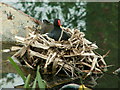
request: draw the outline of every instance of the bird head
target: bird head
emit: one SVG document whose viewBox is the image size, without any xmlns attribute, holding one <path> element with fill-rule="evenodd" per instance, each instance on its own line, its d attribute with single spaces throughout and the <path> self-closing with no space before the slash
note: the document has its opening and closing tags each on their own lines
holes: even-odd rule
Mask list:
<svg viewBox="0 0 120 90">
<path fill-rule="evenodd" d="M 61 27 L 61 23 L 60 19 L 55 19 L 54 22 L 54 26 L 56 26 Z"/>
<path fill-rule="evenodd" d="M 43 23 L 47 24 L 51 23 L 47 20 L 45 19 L 44 18 Z"/>
</svg>

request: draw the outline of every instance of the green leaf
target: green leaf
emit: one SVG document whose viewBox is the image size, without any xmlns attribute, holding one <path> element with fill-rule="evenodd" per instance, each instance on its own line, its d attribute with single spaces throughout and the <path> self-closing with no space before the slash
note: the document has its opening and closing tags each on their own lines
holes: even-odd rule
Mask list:
<svg viewBox="0 0 120 90">
<path fill-rule="evenodd" d="M 25 83 L 26 79 L 26 78 L 23 73 L 19 67 L 14 61 L 11 57 L 7 58 L 11 61 L 10 62 L 16 70 L 23 80 Z"/>
<path fill-rule="evenodd" d="M 30 88 L 29 85 L 31 75 L 29 74 L 27 77 L 26 81 L 25 82 L 24 88 Z"/>
<path fill-rule="evenodd" d="M 37 78 L 36 76 L 37 79 L 39 88 L 41 88 L 45 90 L 45 84 L 44 84 L 40 74 L 39 72 L 39 68 L 40 68 L 38 65 L 37 70 Z"/>
<path fill-rule="evenodd" d="M 33 84 L 32 88 L 36 88 L 37 77 L 36 79 L 35 77 L 35 80 Z"/>
</svg>

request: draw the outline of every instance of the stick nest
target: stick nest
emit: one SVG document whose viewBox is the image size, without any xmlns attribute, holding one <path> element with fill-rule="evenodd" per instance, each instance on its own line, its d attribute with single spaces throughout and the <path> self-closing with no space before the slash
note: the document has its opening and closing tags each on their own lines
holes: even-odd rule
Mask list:
<svg viewBox="0 0 120 90">
<path fill-rule="evenodd" d="M 94 43 L 91 42 L 85 38 L 85 34 L 79 30 L 76 29 L 62 28 L 63 31 L 67 32 L 72 36 L 67 40 L 69 41 L 60 41 L 60 38 L 59 41 L 55 41 L 54 39 L 50 38 L 45 34 L 42 34 L 38 33 L 38 31 L 32 28 L 28 27 L 26 28 L 30 31 L 28 36 L 25 38 L 16 36 L 16 41 L 20 43 L 20 44 L 24 46 L 17 52 L 13 55 L 18 58 L 19 58 L 20 61 L 23 65 L 23 63 L 29 67 L 34 69 L 35 68 L 39 65 L 41 68 L 42 73 L 47 74 L 52 74 L 57 75 L 61 73 L 62 73 L 70 77 L 76 77 L 81 74 L 87 76 L 93 74 L 98 74 L 103 73 L 107 66 L 104 60 L 104 57 L 107 55 L 101 55 L 96 52 L 95 53 L 95 49 L 98 49 L 98 46 Z"/>
</svg>

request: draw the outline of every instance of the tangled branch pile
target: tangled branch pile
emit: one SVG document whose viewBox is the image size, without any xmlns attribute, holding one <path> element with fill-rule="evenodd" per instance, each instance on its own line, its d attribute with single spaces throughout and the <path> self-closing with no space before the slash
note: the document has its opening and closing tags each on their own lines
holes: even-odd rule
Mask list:
<svg viewBox="0 0 120 90">
<path fill-rule="evenodd" d="M 39 65 L 40 65 L 42 72 L 46 74 L 51 73 L 55 75 L 59 74 L 61 72 L 67 75 L 68 76 L 76 77 L 77 76 L 81 73 L 85 73 L 86 75 L 87 76 L 93 73 L 97 74 L 102 73 L 107 66 L 104 60 L 105 55 L 102 56 L 94 51 L 98 48 L 97 45 L 84 38 L 85 34 L 76 29 L 63 28 L 61 29 L 69 33 L 70 33 L 71 36 L 68 41 L 55 41 L 54 39 L 50 38 L 45 34 L 41 34 L 37 32 L 31 28 L 26 28 L 30 30 L 29 36 L 25 38 L 16 36 L 17 42 L 19 42 L 24 45 L 23 46 L 14 56 L 20 59 L 21 57 L 21 61 L 19 62 L 24 62 L 25 64 L 31 68 L 35 68 Z"/>
</svg>

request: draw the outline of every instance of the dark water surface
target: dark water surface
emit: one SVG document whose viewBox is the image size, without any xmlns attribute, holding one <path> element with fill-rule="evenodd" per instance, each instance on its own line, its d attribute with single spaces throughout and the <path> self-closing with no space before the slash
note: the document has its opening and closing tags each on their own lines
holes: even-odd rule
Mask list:
<svg viewBox="0 0 120 90">
<path fill-rule="evenodd" d="M 78 2 L 80 3 L 72 2 L 60 2 L 58 3 L 54 2 L 50 3 L 46 2 L 46 3 L 39 2 L 33 3 L 35 2 L 19 2 L 15 3 L 8 3 L 10 4 L 16 8 L 35 18 L 39 20 L 47 19 L 51 22 L 53 22 L 54 18 L 60 18 L 62 22 L 63 26 L 71 28 L 77 28 L 86 33 L 86 37 L 93 42 L 96 42 L 99 47 L 98 52 L 103 55 L 104 54 L 109 50 L 111 50 L 110 51 L 109 55 L 105 58 L 105 62 L 106 60 L 107 64 L 114 65 L 113 67 L 109 67 L 107 73 L 97 80 L 97 86 L 96 84 L 95 88 L 117 88 L 118 90 L 118 83 L 120 80 L 120 78 L 112 74 L 113 71 L 119 67 L 118 60 L 118 23 L 116 22 L 118 17 L 118 12 L 116 8 L 118 7 L 117 3 L 92 3 Z M 11 81 L 11 83 L 15 83 L 17 81 L 13 80 L 15 77 L 21 78 L 15 74 L 7 73 L 9 74 L 4 73 L 6 74 L 3 74 L 3 78 L 0 79 L 0 87 L 6 87 L 5 85 L 9 84 Z M 3 60 L 6 60 L 8 56 L 10 56 L 14 53 L 10 54 L 3 53 Z M 3 46 L 3 50 L 4 49 L 11 47 L 13 45 L 8 44 L 4 44 Z M 5 78 L 6 76 L 7 78 L 7 79 Z M 10 79 L 8 78 L 12 78 L 12 79 Z"/>
</svg>

